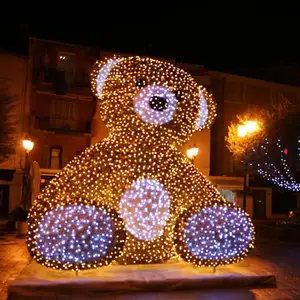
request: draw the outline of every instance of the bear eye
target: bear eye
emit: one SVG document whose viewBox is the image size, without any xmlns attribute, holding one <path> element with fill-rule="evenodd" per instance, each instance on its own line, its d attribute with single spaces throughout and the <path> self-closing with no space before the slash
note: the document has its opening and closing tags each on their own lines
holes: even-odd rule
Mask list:
<svg viewBox="0 0 300 300">
<path fill-rule="evenodd" d="M 183 92 L 179 90 L 175 90 L 177 91 L 174 91 L 174 94 L 176 98 L 178 101 L 182 100 L 183 96 Z"/>
<path fill-rule="evenodd" d="M 146 86 L 147 84 L 147 83 L 146 79 L 142 78 L 139 78 L 138 80 L 137 78 L 136 85 L 138 88 L 142 88 Z"/>
</svg>

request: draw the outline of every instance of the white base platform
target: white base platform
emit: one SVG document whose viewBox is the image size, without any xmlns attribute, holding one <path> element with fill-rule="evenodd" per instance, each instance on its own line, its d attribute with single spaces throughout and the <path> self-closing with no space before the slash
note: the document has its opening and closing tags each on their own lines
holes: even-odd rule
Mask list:
<svg viewBox="0 0 300 300">
<path fill-rule="evenodd" d="M 223 267 L 218 267 L 215 273 L 212 268 L 197 268 L 184 262 L 170 262 L 165 264 L 147 265 L 112 265 L 96 270 L 79 272 L 77 277 L 75 272 L 71 271 L 57 271 L 43 267 L 33 261 L 24 269 L 19 278 L 12 282 L 8 290 L 9 299 L 34 299 L 40 297 L 48 297 L 73 295 L 95 296 L 105 293 L 117 293 L 162 292 L 187 289 L 194 289 L 194 290 L 218 288 L 251 288 L 272 287 L 276 286 L 276 279 L 274 275 L 267 273 L 258 274 L 254 272 L 243 262 L 234 265 Z"/>
</svg>

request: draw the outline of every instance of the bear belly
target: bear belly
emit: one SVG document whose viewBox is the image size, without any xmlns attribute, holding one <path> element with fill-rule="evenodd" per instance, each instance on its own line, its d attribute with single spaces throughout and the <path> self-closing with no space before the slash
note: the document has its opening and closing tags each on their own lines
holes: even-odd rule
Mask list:
<svg viewBox="0 0 300 300">
<path fill-rule="evenodd" d="M 120 214 L 124 222 L 126 230 L 136 239 L 142 241 L 151 241 L 162 236 L 164 232 L 165 227 L 170 216 L 170 197 L 168 192 L 163 185 L 154 179 L 144 178 L 134 182 L 122 195 L 119 206 Z"/>
</svg>

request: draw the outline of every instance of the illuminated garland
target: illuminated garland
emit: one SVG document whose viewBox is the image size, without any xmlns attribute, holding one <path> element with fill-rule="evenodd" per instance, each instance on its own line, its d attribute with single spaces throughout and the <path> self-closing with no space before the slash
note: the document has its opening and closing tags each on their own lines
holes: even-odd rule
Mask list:
<svg viewBox="0 0 300 300">
<path fill-rule="evenodd" d="M 170 198 L 168 193 L 164 188 L 164 186 L 155 180 L 151 179 L 142 179 L 134 182 L 132 185 L 122 196 L 120 202 L 120 214 L 124 221 L 126 228 L 132 235 L 141 240 L 150 241 L 162 235 L 168 219 L 170 215 Z"/>
<path fill-rule="evenodd" d="M 113 58 L 96 63 L 92 73 L 92 91 L 99 101 L 100 115 L 110 131 L 109 137 L 85 150 L 82 154 L 74 158 L 50 183 L 42 192 L 32 206 L 29 216 L 28 247 L 31 253 L 38 262 L 50 267 L 62 269 L 80 269 L 91 268 L 107 265 L 114 259 L 123 264 L 164 262 L 172 256 L 174 248 L 175 225 L 183 210 L 187 211 L 197 203 L 205 203 L 207 207 L 214 205 L 226 205 L 226 201 L 206 177 L 197 171 L 190 162 L 176 147 L 184 144 L 196 130 L 203 130 L 211 125 L 216 115 L 216 105 L 212 97 L 203 87 L 199 86 L 189 74 L 169 63 L 142 57 L 130 57 L 126 58 Z M 247 251 L 248 244 L 244 243 L 237 251 L 235 256 L 230 258 L 230 262 L 238 261 Z M 238 215 L 231 215 L 220 225 L 225 231 L 229 221 L 238 223 L 243 213 L 240 210 Z M 80 210 L 78 205 L 82 205 L 82 218 L 88 218 L 89 226 L 84 229 L 76 217 Z M 99 237 L 98 222 L 107 226 L 104 237 Z M 253 233 L 245 232 L 240 237 L 247 239 Z M 229 262 L 226 258 L 218 257 L 218 263 Z M 117 231 L 113 232 L 110 222 L 117 227 Z M 79 238 L 82 234 L 88 239 L 84 242 Z M 126 227 L 126 241 L 122 234 Z M 215 261 L 206 263 L 206 265 L 215 265 Z M 64 228 L 67 223 L 74 229 Z M 95 215 L 96 223 L 91 219 L 91 215 Z M 88 242 L 90 251 L 84 250 Z M 91 256 L 96 260 L 91 263 L 89 260 Z M 85 230 L 88 234 L 83 234 L 80 230 Z M 95 245 L 95 238 L 99 243 Z"/>
<path fill-rule="evenodd" d="M 277 185 L 285 189 L 298 192 L 300 191 L 300 184 L 295 180 L 291 174 L 291 172 L 285 157 L 284 149 L 282 147 L 280 138 L 277 139 L 276 146 L 277 151 L 279 151 L 280 155 L 280 161 L 274 161 L 275 152 L 269 150 L 269 146 L 272 144 L 266 137 L 265 143 L 260 146 L 260 153 L 263 153 L 263 157 L 264 163 L 257 163 L 257 170 L 260 175 L 265 179 L 272 182 Z M 297 149 L 298 155 L 299 157 L 300 153 L 300 139 L 297 140 L 299 145 Z M 253 152 L 259 152 L 254 148 L 252 148 Z M 294 162 L 296 164 L 296 158 Z"/>
<path fill-rule="evenodd" d="M 198 118 L 196 122 L 196 130 L 202 130 L 210 127 L 216 116 L 216 105 L 214 100 L 213 99 L 211 94 L 207 92 L 205 88 L 201 86 L 200 86 L 199 90 L 200 96 L 200 105 L 199 114 Z"/>
<path fill-rule="evenodd" d="M 184 212 L 178 220 L 176 226 L 176 242 L 177 251 L 183 259 L 197 266 L 205 267 L 206 266 L 216 266 L 229 264 L 243 259 L 248 254 L 248 249 L 254 247 L 254 228 L 252 223 L 250 217 L 239 208 L 237 208 L 231 203 L 208 205 L 203 203 L 199 203 Z"/>
<path fill-rule="evenodd" d="M 101 206 L 91 205 L 85 205 L 81 204 L 69 204 L 62 206 L 57 206 L 55 209 L 47 211 L 38 222 L 31 217 L 28 221 L 32 224 L 29 229 L 27 241 L 30 253 L 35 259 L 39 263 L 48 267 L 64 270 L 81 270 L 95 268 L 107 265 L 121 254 L 125 243 L 126 235 L 123 222 L 115 211 Z"/>
</svg>

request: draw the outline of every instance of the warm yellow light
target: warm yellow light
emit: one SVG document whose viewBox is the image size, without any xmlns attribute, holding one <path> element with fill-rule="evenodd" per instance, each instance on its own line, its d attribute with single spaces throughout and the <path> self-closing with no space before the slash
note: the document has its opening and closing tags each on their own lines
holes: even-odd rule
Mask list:
<svg viewBox="0 0 300 300">
<path fill-rule="evenodd" d="M 27 243 L 31 256 L 39 263 L 45 266 L 61 270 L 85 270 L 109 265 L 114 259 L 121 264 L 161 263 L 167 261 L 176 253 L 181 256 L 187 248 L 181 248 L 185 243 L 185 236 L 176 234 L 183 231 L 185 222 L 176 222 L 193 206 L 197 212 L 203 207 L 193 205 L 202 203 L 207 206 L 224 204 L 225 200 L 217 190 L 203 174 L 196 171 L 191 162 L 197 156 L 200 149 L 193 144 L 186 152 L 188 159 L 179 151 L 178 147 L 184 145 L 193 134 L 201 111 L 201 102 L 199 98 L 199 86 L 189 74 L 173 65 L 148 58 L 131 57 L 120 59 L 117 64 L 114 59 L 107 59 L 96 63 L 91 75 L 92 90 L 99 103 L 99 112 L 110 133 L 106 140 L 92 145 L 75 158 L 56 176 L 51 180 L 33 203 L 28 215 L 28 228 Z M 38 240 L 38 229 L 43 216 L 58 206 L 75 205 L 92 205 L 107 211 L 116 227 L 116 242 L 106 256 L 81 263 L 52 259 L 48 259 L 46 255 L 41 254 L 38 244 L 44 247 Z M 121 196 L 129 189 L 135 178 L 148 178 L 150 177 L 162 183 L 170 195 L 170 213 L 169 220 L 160 236 L 150 241 L 139 239 L 131 234 L 126 234 L 124 222 L 119 216 Z M 145 85 L 156 85 L 166 87 L 173 91 L 179 91 L 180 104 L 176 108 L 174 119 L 174 126 L 154 126 L 142 120 L 146 115 L 137 114 L 133 105 L 134 95 L 140 94 L 142 89 L 146 89 Z M 222 265 L 239 261 L 247 254 L 248 250 L 230 259 L 206 260 L 196 261 L 188 254 L 184 256 L 185 260 L 199 266 L 211 266 Z M 207 101 L 208 119 L 198 130 L 209 128 L 216 115 L 216 104 L 211 95 L 201 86 L 201 92 Z"/>
<path fill-rule="evenodd" d="M 245 137 L 247 133 L 247 127 L 244 125 L 239 125 L 237 129 L 238 133 L 238 136 L 241 137 Z"/>
<path fill-rule="evenodd" d="M 247 129 L 247 133 L 248 132 L 252 133 L 258 130 L 259 128 L 258 129 L 258 125 L 257 121 L 247 121 L 246 120 L 245 125 Z"/>
<path fill-rule="evenodd" d="M 255 132 L 259 130 L 259 127 L 257 121 L 246 121 L 242 124 L 244 125 L 239 125 L 237 128 L 239 138 L 240 137 L 244 137 L 248 134 L 250 133 L 250 134 Z"/>
<path fill-rule="evenodd" d="M 186 152 L 189 159 L 194 159 L 197 155 L 199 151 L 199 148 L 195 147 L 188 149 Z"/>
<path fill-rule="evenodd" d="M 25 139 L 21 142 L 23 143 L 23 148 L 27 151 L 25 152 L 29 152 L 33 149 L 34 145 L 34 142 L 29 139 Z"/>
</svg>

